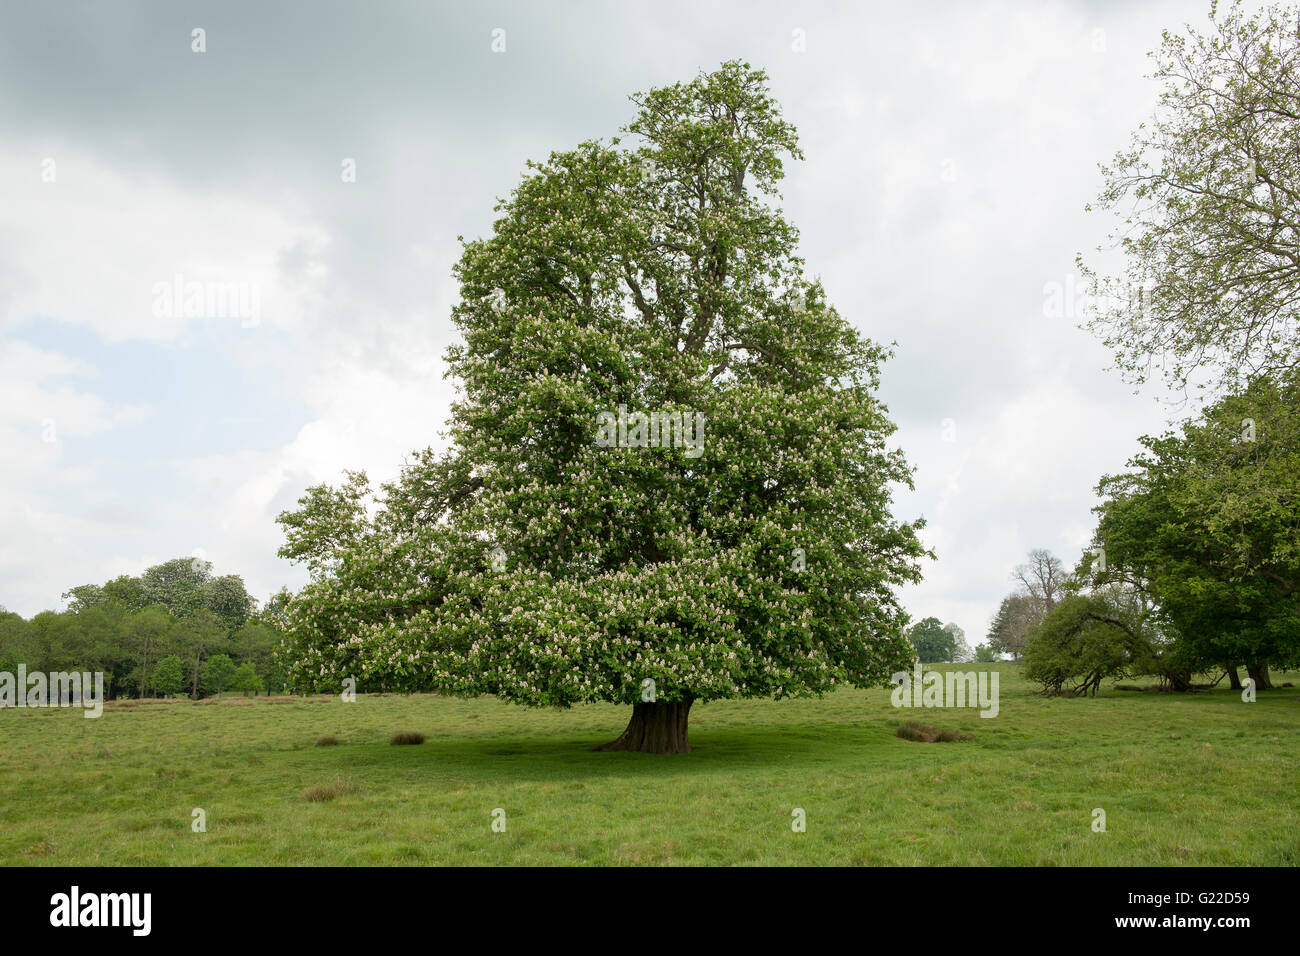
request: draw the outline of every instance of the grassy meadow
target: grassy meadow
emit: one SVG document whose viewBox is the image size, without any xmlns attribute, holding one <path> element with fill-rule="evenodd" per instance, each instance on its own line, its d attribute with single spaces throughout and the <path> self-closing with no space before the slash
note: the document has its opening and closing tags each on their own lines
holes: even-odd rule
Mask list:
<svg viewBox="0 0 1300 956">
<path fill-rule="evenodd" d="M 981 720 L 978 710 L 894 709 L 887 690 L 841 691 L 821 700 L 716 702 L 692 708 L 690 756 L 587 752 L 623 730 L 630 708 L 606 705 L 542 712 L 484 699 L 362 695 L 352 704 L 333 697 L 110 702 L 99 720 L 84 719 L 80 710 L 0 710 L 0 865 L 543 865 L 547 864 L 878 865 L 1300 865 L 1300 687 L 1278 688 L 1247 704 L 1229 689 L 1180 696 L 1106 689 L 1097 699 L 1044 699 L 1019 677 L 1015 664 L 950 666 L 1001 671 L 1000 714 Z M 918 743 L 897 738 L 899 723 L 913 719 L 976 735 L 962 742 Z M 394 746 L 389 740 L 400 731 L 425 735 L 420 745 Z M 806 833 L 791 830 L 793 808 L 806 811 Z M 192 832 L 193 809 L 205 810 L 207 832 Z M 1093 809 L 1106 811 L 1106 832 L 1093 832 Z M 505 811 L 505 833 L 491 829 L 497 808 Z M 1300 683 L 1300 674 L 1275 675 L 1273 680 Z"/>
</svg>

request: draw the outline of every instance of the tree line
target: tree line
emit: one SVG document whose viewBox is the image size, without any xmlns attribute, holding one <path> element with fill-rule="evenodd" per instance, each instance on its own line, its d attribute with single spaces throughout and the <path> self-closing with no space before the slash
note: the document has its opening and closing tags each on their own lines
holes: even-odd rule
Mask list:
<svg viewBox="0 0 1300 956">
<path fill-rule="evenodd" d="M 1255 377 L 1246 388 L 1218 400 L 1176 430 L 1140 439 L 1144 450 L 1129 462 L 1130 471 L 1101 478 L 1093 545 L 1067 583 L 1067 598 L 1045 617 L 1027 651 L 1028 673 L 1056 692 L 1094 693 L 1104 677 L 1129 673 L 1153 674 L 1170 690 L 1192 689 L 1199 674 L 1226 677 L 1233 688 L 1241 689 L 1240 669 L 1245 669 L 1257 691 L 1272 687 L 1270 669 L 1300 665 L 1300 382 L 1290 373 L 1276 377 Z"/>
<path fill-rule="evenodd" d="M 194 698 L 231 691 L 247 693 L 279 691 L 286 687 L 286 668 L 280 652 L 281 638 L 274 624 L 279 612 L 279 598 L 273 598 L 261 612 L 238 575 L 213 576 L 211 563 L 194 558 L 177 558 L 149 568 L 138 576 L 122 575 L 102 585 L 88 584 L 75 587 L 62 594 L 68 605 L 64 612 L 44 611 L 28 620 L 0 608 L 0 672 L 16 673 L 20 664 L 30 672 L 96 671 L 105 673 L 105 688 L 109 698 L 188 695 Z"/>
<path fill-rule="evenodd" d="M 1004 599 L 989 628 L 989 646 L 1025 664 L 1025 676 L 1051 695 L 1095 696 L 1104 680 L 1153 676 L 1163 690 L 1186 691 L 1212 686 L 1227 678 L 1232 688 L 1242 690 L 1241 670 L 1245 670 L 1257 691 L 1273 687 L 1269 669 L 1300 666 L 1300 614 L 1293 583 L 1282 567 L 1251 566 L 1252 555 L 1277 555 L 1296 547 L 1295 528 L 1266 511 L 1240 525 L 1250 533 L 1217 538 L 1204 527 L 1220 509 L 1233 507 L 1242 496 L 1217 498 L 1201 485 L 1192 486 L 1219 507 L 1193 508 L 1188 474 L 1163 470 L 1169 459 L 1140 457 L 1140 470 L 1101 480 L 1100 486 L 1109 496 L 1100 506 L 1094 545 L 1071 572 L 1050 552 L 1036 549 L 1014 574 L 1021 587 Z M 1187 448 L 1185 436 L 1143 440 L 1165 452 Z M 1227 481 L 1231 476 L 1220 470 L 1214 480 Z M 1234 559 L 1233 542 L 1244 550 Z"/>
<path fill-rule="evenodd" d="M 989 644 L 981 644 L 972 650 L 966 641 L 964 630 L 954 622 L 945 624 L 935 617 L 927 617 L 911 625 L 905 632 L 921 663 L 939 663 L 994 662 L 1000 659 L 999 652 Z"/>
</svg>

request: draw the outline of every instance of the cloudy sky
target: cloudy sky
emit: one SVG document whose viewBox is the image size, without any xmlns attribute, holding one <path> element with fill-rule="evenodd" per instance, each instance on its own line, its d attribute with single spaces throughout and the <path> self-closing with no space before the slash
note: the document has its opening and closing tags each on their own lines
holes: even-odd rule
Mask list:
<svg viewBox="0 0 1300 956">
<path fill-rule="evenodd" d="M 60 606 L 64 590 L 195 553 L 244 578 L 259 599 L 304 575 L 274 556 L 281 539 L 274 517 L 311 485 L 358 466 L 385 480 L 411 450 L 437 441 L 453 387 L 443 376 L 459 236 L 483 236 L 528 159 L 613 133 L 633 116 L 627 95 L 741 58 L 769 71 L 773 92 L 801 134 L 807 160 L 790 166 L 783 207 L 802 233 L 804 256 L 841 312 L 872 338 L 899 343 L 883 384 L 902 445 L 917 468 L 917 491 L 899 495 L 899 516 L 925 515 L 936 559 L 903 598 L 911 613 L 955 622 L 979 639 L 1027 549 L 1047 546 L 1072 565 L 1088 539 L 1097 477 L 1123 467 L 1139 434 L 1159 429 L 1167 410 L 1118 379 L 1103 348 L 1078 327 L 1074 256 L 1103 242 L 1111 222 L 1082 208 L 1101 185 L 1096 165 L 1122 146 L 1157 98 L 1147 59 L 1163 29 L 1204 22 L 1209 3 L 650 3 L 6 3 L 0 6 L 0 460 L 0 604 L 25 615 Z M 207 317 L 159 305 L 159 290 L 180 278 L 258 296 Z M 207 52 L 193 52 L 195 28 L 202 28 Z"/>
</svg>

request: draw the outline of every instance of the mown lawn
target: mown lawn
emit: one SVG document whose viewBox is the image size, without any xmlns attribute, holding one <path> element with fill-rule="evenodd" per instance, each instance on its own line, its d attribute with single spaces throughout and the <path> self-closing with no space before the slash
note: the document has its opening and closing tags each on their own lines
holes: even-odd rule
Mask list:
<svg viewBox="0 0 1300 956">
<path fill-rule="evenodd" d="M 86 720 L 78 710 L 0 710 L 0 865 L 230 864 L 814 864 L 1179 865 L 1300 864 L 1300 687 L 1278 688 L 1247 704 L 1229 690 L 1181 696 L 1108 690 L 1095 700 L 1044 700 L 1004 664 L 957 666 L 1001 670 L 1001 713 L 991 720 L 972 710 L 896 710 L 887 690 L 843 691 L 822 700 L 717 702 L 692 709 L 691 755 L 668 757 L 586 751 L 622 731 L 628 708 L 595 705 L 566 712 L 527 710 L 494 700 L 362 695 L 354 704 L 328 697 L 110 703 L 99 720 Z M 908 718 L 975 733 L 973 741 L 927 744 L 900 740 L 894 732 Z M 389 745 L 399 730 L 424 733 L 422 746 Z M 333 799 L 307 800 L 308 790 L 339 784 Z M 193 808 L 206 811 L 207 833 L 191 831 Z M 806 833 L 791 830 L 792 809 L 806 811 Z M 1106 812 L 1106 833 L 1092 831 L 1094 807 Z M 493 810 L 504 809 L 506 832 L 492 832 Z M 323 734 L 338 737 L 338 746 L 316 746 Z"/>
</svg>

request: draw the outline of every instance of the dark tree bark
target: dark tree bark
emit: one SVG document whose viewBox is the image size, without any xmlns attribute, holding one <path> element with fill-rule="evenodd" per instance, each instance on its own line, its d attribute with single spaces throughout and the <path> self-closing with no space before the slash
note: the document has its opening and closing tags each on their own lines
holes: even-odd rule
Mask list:
<svg viewBox="0 0 1300 956">
<path fill-rule="evenodd" d="M 688 741 L 688 715 L 692 703 L 689 699 L 682 702 L 640 702 L 635 704 L 629 724 L 620 737 L 608 743 L 591 748 L 595 751 L 626 751 L 659 754 L 691 753 Z"/>
<path fill-rule="evenodd" d="M 1266 664 L 1249 662 L 1246 665 L 1247 672 L 1254 682 L 1254 690 L 1263 690 L 1272 689 L 1268 668 Z"/>
<path fill-rule="evenodd" d="M 1230 682 L 1230 687 L 1232 690 L 1239 691 L 1243 689 L 1238 670 L 1236 665 L 1230 664 L 1226 666 L 1227 672 Z"/>
</svg>

